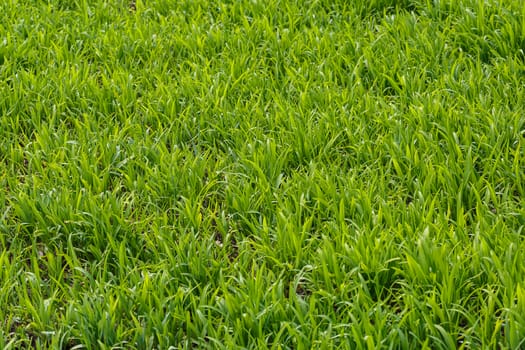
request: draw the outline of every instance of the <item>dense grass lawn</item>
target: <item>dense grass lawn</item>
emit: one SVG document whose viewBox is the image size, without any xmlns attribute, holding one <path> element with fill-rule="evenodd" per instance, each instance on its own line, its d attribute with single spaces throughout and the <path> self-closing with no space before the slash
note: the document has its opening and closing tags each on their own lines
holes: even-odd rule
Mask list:
<svg viewBox="0 0 525 350">
<path fill-rule="evenodd" d="M 517 349 L 525 347 L 525 7 L 522 0 L 141 0 L 132 5 L 126 0 L 5 0 L 0 2 L 0 349 L 76 349 L 261 348 L 284 349 L 453 349 Z"/>
</svg>

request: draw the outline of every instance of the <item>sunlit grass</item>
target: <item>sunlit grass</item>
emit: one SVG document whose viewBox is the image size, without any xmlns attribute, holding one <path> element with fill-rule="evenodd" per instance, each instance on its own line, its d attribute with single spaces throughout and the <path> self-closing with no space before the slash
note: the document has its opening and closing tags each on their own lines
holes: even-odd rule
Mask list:
<svg viewBox="0 0 525 350">
<path fill-rule="evenodd" d="M 525 344 L 525 98 L 525 8 L 520 0 L 415 0 L 165 1 L 122 1 L 4 0 L 0 7 L 0 349 L 38 348 L 110 348 L 163 349 L 169 348 L 376 349 L 522 348 Z"/>
</svg>

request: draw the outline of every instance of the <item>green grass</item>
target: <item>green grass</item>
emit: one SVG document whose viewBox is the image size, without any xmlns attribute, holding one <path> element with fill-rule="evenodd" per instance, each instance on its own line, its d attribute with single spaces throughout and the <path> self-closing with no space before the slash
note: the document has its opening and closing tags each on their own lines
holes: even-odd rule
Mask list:
<svg viewBox="0 0 525 350">
<path fill-rule="evenodd" d="M 517 349 L 525 347 L 525 7 L 520 0 L 266 0 L 141 0 L 131 12 L 127 0 L 2 0 L 0 6 L 0 349 L 78 349 L 259 348 L 282 349 L 478 349 Z"/>
</svg>

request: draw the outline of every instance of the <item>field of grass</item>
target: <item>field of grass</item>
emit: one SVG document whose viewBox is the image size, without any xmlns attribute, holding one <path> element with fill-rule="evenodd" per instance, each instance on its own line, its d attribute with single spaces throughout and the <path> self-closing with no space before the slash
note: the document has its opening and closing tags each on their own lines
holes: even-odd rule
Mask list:
<svg viewBox="0 0 525 350">
<path fill-rule="evenodd" d="M 0 2 L 0 349 L 166 349 L 170 348 L 373 349 L 519 349 L 525 346 L 525 5 L 519 0 L 143 0 L 130 7 L 128 0 L 5 0 Z"/>
</svg>

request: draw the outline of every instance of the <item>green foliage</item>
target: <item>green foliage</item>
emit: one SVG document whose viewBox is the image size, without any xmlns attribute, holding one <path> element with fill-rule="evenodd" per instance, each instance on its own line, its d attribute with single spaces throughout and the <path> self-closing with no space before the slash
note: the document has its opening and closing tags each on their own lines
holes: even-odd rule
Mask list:
<svg viewBox="0 0 525 350">
<path fill-rule="evenodd" d="M 119 1 L 5 0 L 0 5 L 0 307 L 0 348 L 165 349 L 169 348 L 374 349 L 522 348 L 525 340 L 524 228 L 525 222 L 525 10 L 520 1 L 470 0 L 342 1 L 309 0 L 227 1 L 183 0 Z"/>
</svg>

